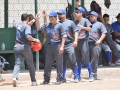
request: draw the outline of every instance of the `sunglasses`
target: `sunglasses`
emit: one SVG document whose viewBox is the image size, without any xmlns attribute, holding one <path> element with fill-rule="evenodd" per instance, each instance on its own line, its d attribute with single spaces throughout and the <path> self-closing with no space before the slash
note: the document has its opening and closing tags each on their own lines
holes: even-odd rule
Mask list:
<svg viewBox="0 0 120 90">
<path fill-rule="evenodd" d="M 64 14 L 58 13 L 58 15 L 62 15 Z"/>
</svg>

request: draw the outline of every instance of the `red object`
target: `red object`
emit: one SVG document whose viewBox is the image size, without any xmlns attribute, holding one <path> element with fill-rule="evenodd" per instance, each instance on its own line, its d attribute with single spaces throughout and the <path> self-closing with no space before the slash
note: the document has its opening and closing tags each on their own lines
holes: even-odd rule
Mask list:
<svg viewBox="0 0 120 90">
<path fill-rule="evenodd" d="M 31 47 L 33 51 L 37 51 L 41 50 L 42 46 L 42 43 L 41 42 L 37 43 L 36 42 L 32 43 Z"/>
</svg>

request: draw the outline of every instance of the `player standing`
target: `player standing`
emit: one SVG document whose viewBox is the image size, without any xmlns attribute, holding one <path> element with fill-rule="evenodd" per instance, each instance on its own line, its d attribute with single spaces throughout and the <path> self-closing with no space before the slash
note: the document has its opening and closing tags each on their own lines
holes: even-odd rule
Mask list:
<svg viewBox="0 0 120 90">
<path fill-rule="evenodd" d="M 106 35 L 107 31 L 105 27 L 102 23 L 97 21 L 98 15 L 96 12 L 92 11 L 90 14 L 90 20 L 92 24 L 92 29 L 89 33 L 89 44 L 90 54 L 90 58 L 92 66 L 93 76 L 96 81 L 97 78 L 97 70 L 99 58 L 101 50 L 101 44 Z"/>
<path fill-rule="evenodd" d="M 79 81 L 81 81 L 81 75 L 82 61 L 82 59 L 87 68 L 89 73 L 89 81 L 92 82 L 93 81 L 92 70 L 92 69 L 89 56 L 89 50 L 88 41 L 89 31 L 90 31 L 92 26 L 88 19 L 84 18 L 83 18 L 82 14 L 83 15 L 85 11 L 84 8 L 80 7 L 79 6 L 78 10 L 76 10 L 75 14 L 74 12 L 74 16 L 76 19 L 75 24 L 77 25 L 79 30 L 78 35 L 78 44 L 77 48 L 75 48 L 76 57 L 78 66 L 78 69 Z"/>
</svg>

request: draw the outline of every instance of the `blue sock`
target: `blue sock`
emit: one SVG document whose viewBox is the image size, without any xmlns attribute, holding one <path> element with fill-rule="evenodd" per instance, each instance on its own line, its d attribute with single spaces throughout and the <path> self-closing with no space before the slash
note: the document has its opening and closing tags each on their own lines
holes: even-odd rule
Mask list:
<svg viewBox="0 0 120 90">
<path fill-rule="evenodd" d="M 78 74 L 79 79 L 80 78 L 82 66 L 82 63 L 77 63 L 78 68 L 77 66 Z"/>
<path fill-rule="evenodd" d="M 66 68 L 63 68 L 63 79 L 66 79 L 66 76 L 65 78 L 66 74 Z"/>
<path fill-rule="evenodd" d="M 86 65 L 87 68 L 89 73 L 89 78 L 92 73 L 92 69 L 91 64 L 89 61 Z"/>
<path fill-rule="evenodd" d="M 74 76 L 74 78 L 78 77 L 78 72 L 77 68 L 73 70 L 72 69 Z"/>
<path fill-rule="evenodd" d="M 106 57 L 109 62 L 111 61 L 111 55 L 110 51 L 106 51 L 105 53 Z"/>
</svg>

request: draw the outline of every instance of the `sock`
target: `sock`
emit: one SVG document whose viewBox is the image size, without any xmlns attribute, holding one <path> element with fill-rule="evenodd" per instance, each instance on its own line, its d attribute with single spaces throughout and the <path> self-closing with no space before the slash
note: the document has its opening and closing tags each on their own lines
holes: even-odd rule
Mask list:
<svg viewBox="0 0 120 90">
<path fill-rule="evenodd" d="M 63 79 L 66 79 L 66 68 L 63 68 Z"/>
<path fill-rule="evenodd" d="M 111 55 L 110 51 L 106 51 L 105 53 L 106 57 L 109 62 L 111 61 Z"/>
<path fill-rule="evenodd" d="M 73 70 L 72 69 L 74 76 L 74 78 L 78 77 L 78 72 L 77 68 Z"/>
<path fill-rule="evenodd" d="M 92 73 L 92 69 L 91 64 L 89 61 L 86 65 L 87 68 L 89 73 L 89 78 Z"/>
<path fill-rule="evenodd" d="M 78 74 L 79 79 L 81 76 L 79 75 L 81 75 L 82 63 L 79 63 L 77 64 L 78 68 L 77 66 Z"/>
</svg>

